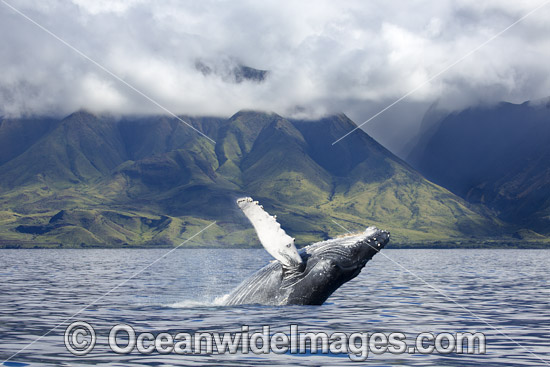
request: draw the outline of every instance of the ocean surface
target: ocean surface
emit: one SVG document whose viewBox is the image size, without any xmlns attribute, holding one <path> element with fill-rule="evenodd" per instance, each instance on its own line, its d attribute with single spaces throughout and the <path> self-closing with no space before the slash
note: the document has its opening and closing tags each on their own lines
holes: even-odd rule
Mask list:
<svg viewBox="0 0 550 367">
<path fill-rule="evenodd" d="M 203 365 L 322 366 L 542 366 L 550 365 L 550 250 L 393 250 L 387 247 L 370 262 L 358 277 L 338 289 L 323 306 L 287 306 L 283 307 L 249 306 L 227 307 L 219 306 L 219 299 L 271 259 L 264 250 L 218 249 L 179 249 L 158 260 L 168 249 L 9 250 L 0 250 L 0 358 L 4 366 L 199 366 Z M 261 331 L 264 325 L 270 326 L 270 333 L 282 332 L 290 334 L 290 325 L 298 325 L 300 332 L 382 333 L 401 332 L 407 336 L 407 345 L 413 345 L 417 334 L 423 332 L 437 333 L 480 332 L 486 336 L 486 354 L 425 354 L 417 353 L 368 355 L 366 362 L 353 362 L 346 353 L 315 354 L 308 350 L 303 353 L 264 354 L 244 353 L 163 354 L 156 352 L 144 355 L 135 349 L 129 354 L 118 354 L 109 349 L 108 332 L 117 324 L 130 325 L 138 335 L 145 332 L 160 333 L 239 332 L 247 324 L 251 333 Z M 74 321 L 85 321 L 95 329 L 96 345 L 86 356 L 72 355 L 64 344 L 64 331 Z M 82 335 L 76 340 L 85 343 L 87 335 Z M 123 346 L 127 341 L 121 338 L 117 341 Z"/>
</svg>

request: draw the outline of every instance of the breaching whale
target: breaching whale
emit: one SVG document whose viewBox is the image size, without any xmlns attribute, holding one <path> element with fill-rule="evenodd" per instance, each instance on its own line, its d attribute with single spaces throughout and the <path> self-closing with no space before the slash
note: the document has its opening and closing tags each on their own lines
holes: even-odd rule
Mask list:
<svg viewBox="0 0 550 367">
<path fill-rule="evenodd" d="M 269 215 L 258 202 L 248 197 L 236 200 L 238 205 L 253 225 L 262 245 L 276 260 L 269 263 L 243 282 L 225 298 L 223 304 L 228 305 L 253 304 L 272 305 L 322 305 L 330 295 L 343 284 L 356 277 L 369 260 L 389 242 L 390 233 L 370 226 L 362 233 L 315 243 L 305 247 L 298 251 L 294 243 L 294 239 L 286 234 L 274 216 Z"/>
</svg>

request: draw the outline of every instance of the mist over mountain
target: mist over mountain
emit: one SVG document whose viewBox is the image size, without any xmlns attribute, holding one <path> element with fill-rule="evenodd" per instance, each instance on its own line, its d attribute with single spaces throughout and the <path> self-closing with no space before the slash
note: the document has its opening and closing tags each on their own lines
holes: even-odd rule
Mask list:
<svg viewBox="0 0 550 367">
<path fill-rule="evenodd" d="M 223 81 L 231 83 L 242 83 L 246 81 L 260 83 L 264 81 L 269 73 L 269 70 L 261 70 L 244 65 L 235 60 L 229 59 L 224 59 L 220 60 L 216 60 L 211 62 L 204 60 L 199 60 L 195 61 L 195 68 L 206 77 L 213 76 L 221 77 Z"/>
<path fill-rule="evenodd" d="M 550 234 L 550 99 L 533 102 L 526 102 L 521 104 L 503 103 L 489 107 L 477 107 L 446 115 L 437 120 L 424 132 L 424 136 L 411 152 L 407 160 L 430 180 L 443 186 L 472 203 L 481 203 L 496 211 L 501 219 L 520 226 L 525 226 L 539 233 Z"/>
<path fill-rule="evenodd" d="M 273 113 L 242 111 L 228 118 L 182 116 L 184 120 L 214 140 L 215 144 L 177 119 L 164 116 L 132 117 L 116 117 L 80 111 L 61 119 L 37 118 L 2 120 L 0 124 L 0 211 L 1 244 L 5 246 L 87 246 L 172 245 L 180 243 L 211 223 L 216 222 L 187 246 L 257 246 L 257 241 L 250 225 L 235 205 L 235 198 L 248 194 L 260 201 L 270 213 L 275 214 L 288 233 L 296 237 L 299 245 L 345 233 L 341 226 L 353 232 L 373 224 L 390 230 L 395 242 L 435 241 L 440 240 L 470 241 L 507 236 L 509 228 L 482 206 L 470 204 L 441 187 L 430 182 L 359 129 L 334 147 L 331 142 L 357 126 L 342 113 L 317 120 L 291 120 Z"/>
</svg>

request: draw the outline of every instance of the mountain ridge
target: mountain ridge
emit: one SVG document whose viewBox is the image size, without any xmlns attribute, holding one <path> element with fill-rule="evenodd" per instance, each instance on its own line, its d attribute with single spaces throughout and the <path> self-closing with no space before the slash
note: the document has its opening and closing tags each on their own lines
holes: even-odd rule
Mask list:
<svg viewBox="0 0 550 367">
<path fill-rule="evenodd" d="M 544 235 L 550 234 L 550 151 L 548 144 L 550 137 L 550 102 L 539 103 L 526 102 L 519 104 L 502 102 L 493 106 L 473 107 L 445 115 L 432 127 L 433 135 L 415 147 L 407 159 L 410 163 L 428 178 L 443 186 L 472 203 L 480 203 L 492 209 L 501 219 Z"/>
<path fill-rule="evenodd" d="M 0 166 L 0 188 L 2 207 L 0 214 L 0 242 L 27 243 L 33 241 L 66 247 L 109 246 L 174 245 L 211 223 L 216 222 L 191 245 L 257 246 L 256 236 L 234 202 L 237 197 L 247 195 L 261 201 L 270 213 L 277 214 L 282 226 L 302 244 L 342 234 L 341 225 L 355 231 L 367 225 L 376 225 L 391 230 L 396 241 L 405 243 L 423 241 L 477 241 L 510 235 L 507 226 L 483 207 L 469 204 L 443 188 L 425 180 L 420 174 L 360 130 L 334 146 L 329 143 L 356 126 L 346 115 L 340 114 L 309 121 L 287 119 L 274 113 L 239 111 L 228 119 L 212 117 L 184 117 L 187 122 L 216 139 L 215 145 L 177 119 L 164 116 L 120 117 L 105 116 L 79 111 L 62 119 L 19 155 Z"/>
</svg>

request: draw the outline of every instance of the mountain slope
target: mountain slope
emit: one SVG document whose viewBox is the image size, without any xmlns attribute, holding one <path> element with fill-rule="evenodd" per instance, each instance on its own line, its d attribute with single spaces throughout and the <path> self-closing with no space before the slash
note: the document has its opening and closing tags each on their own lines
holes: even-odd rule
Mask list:
<svg viewBox="0 0 550 367">
<path fill-rule="evenodd" d="M 469 237 L 494 235 L 503 229 L 499 223 L 495 222 L 488 212 L 479 207 L 471 206 L 446 190 L 429 182 L 410 167 L 366 134 L 362 132 L 352 134 L 343 140 L 344 144 L 330 144 L 356 126 L 343 114 L 318 121 L 295 122 L 304 133 L 310 146 L 310 153 L 318 163 L 332 173 L 333 179 L 332 193 L 329 200 L 321 205 L 321 209 L 349 222 L 349 226 L 357 230 L 369 222 L 389 229 L 405 238 L 421 240 L 433 240 L 444 237 Z"/>
<path fill-rule="evenodd" d="M 24 152 L 43 136 L 52 130 L 60 122 L 52 118 L 46 118 L 36 117 L 34 118 L 12 119 L 0 119 L 0 166 L 15 158 Z"/>
<path fill-rule="evenodd" d="M 60 121 L 55 128 L 42 136 L 24 152 L 0 166 L 0 184 L 13 188 L 38 179 L 55 184 L 61 183 L 70 184 L 101 178 L 124 161 L 124 153 L 123 144 L 113 121 L 109 118 L 101 118 L 82 111 L 73 114 Z"/>
<path fill-rule="evenodd" d="M 94 115 L 80 111 L 56 123 L 25 150 L 0 166 L 0 203 L 0 243 L 48 243 L 66 246 L 111 246 L 179 243 L 208 224 L 217 221 L 195 244 L 232 245 L 256 244 L 255 236 L 248 222 L 235 205 L 235 198 L 247 194 L 260 201 L 270 213 L 277 214 L 282 225 L 302 244 L 342 234 L 341 226 L 358 231 L 368 225 L 377 225 L 391 230 L 395 241 L 477 240 L 505 234 L 508 228 L 482 207 L 469 204 L 441 187 L 431 183 L 359 129 L 334 147 L 331 142 L 354 128 L 355 124 L 344 115 L 329 116 L 318 121 L 289 120 L 273 113 L 242 111 L 228 119 L 189 117 L 185 119 L 217 141 L 215 145 L 177 119 L 159 116 L 114 118 Z"/>
<path fill-rule="evenodd" d="M 482 203 L 496 210 L 502 219 L 544 234 L 550 234 L 550 144 L 550 103 L 526 103 L 521 104 L 501 103 L 495 106 L 472 108 L 446 116 L 438 122 L 431 137 L 414 148 L 407 160 L 428 178 L 440 184 L 473 203 Z"/>
<path fill-rule="evenodd" d="M 331 176 L 314 162 L 307 153 L 307 144 L 303 136 L 291 123 L 286 120 L 279 118 L 271 123 L 262 130 L 249 153 L 241 162 L 240 167 L 243 174 L 244 188 L 247 192 L 251 192 L 258 196 L 269 198 L 276 202 L 293 203 L 297 205 L 306 205 L 313 202 L 318 202 L 326 200 L 331 187 Z"/>
</svg>

